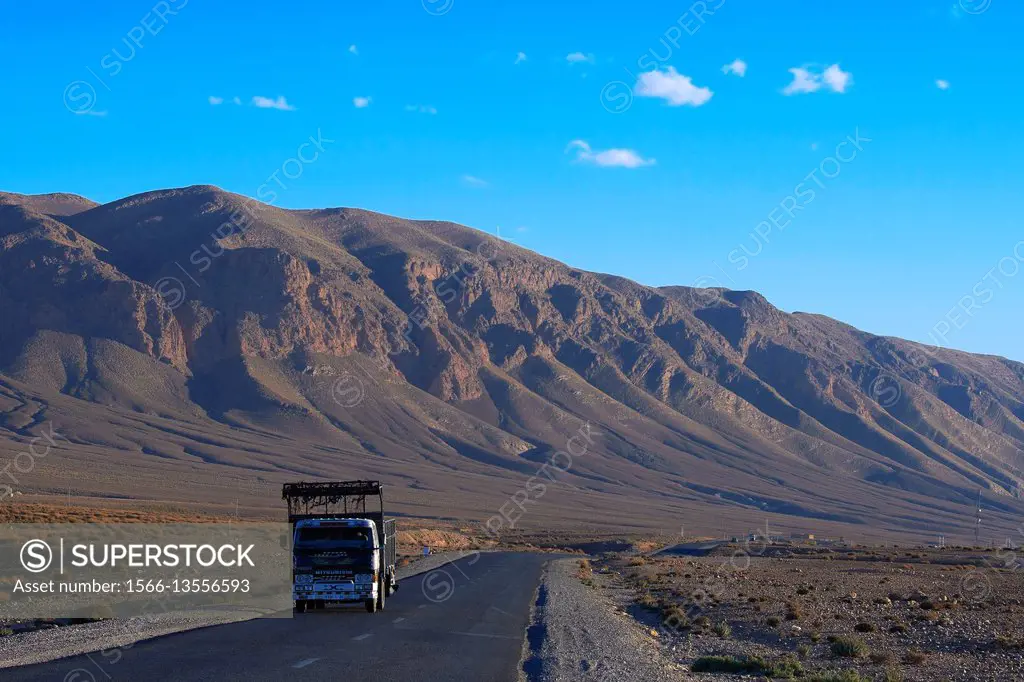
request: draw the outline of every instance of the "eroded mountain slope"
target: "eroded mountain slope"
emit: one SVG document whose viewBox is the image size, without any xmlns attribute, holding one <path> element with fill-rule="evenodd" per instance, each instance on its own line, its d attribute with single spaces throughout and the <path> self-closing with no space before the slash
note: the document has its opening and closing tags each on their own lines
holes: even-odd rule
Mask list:
<svg viewBox="0 0 1024 682">
<path fill-rule="evenodd" d="M 163 466 L 194 468 L 199 463 L 224 476 L 278 478 L 379 469 L 395 477 L 411 500 L 419 489 L 473 501 L 454 505 L 467 514 L 486 517 L 588 424 L 593 436 L 560 479 L 591 508 L 635 495 L 645 500 L 635 523 L 672 526 L 676 514 L 729 518 L 752 527 L 767 513 L 801 527 L 852 525 L 859 533 L 905 531 L 968 532 L 979 488 L 1001 524 L 1010 526 L 1024 469 L 1024 364 L 871 335 L 822 316 L 781 312 L 755 292 L 643 286 L 623 278 L 580 271 L 475 230 L 445 222 L 404 220 L 352 208 L 286 212 L 205 185 L 138 195 L 100 206 L 62 194 L 59 200 L 0 194 L 0 369 L 8 378 L 7 436 L 13 444 L 44 419 L 52 397 L 64 419 L 81 424 L 71 413 L 99 403 L 111 411 L 89 443 L 119 451 L 118 466 L 138 466 L 163 452 Z M 201 441 L 168 450 L 125 435 L 120 414 L 141 414 L 265 440 L 266 449 L 229 445 L 217 456 Z M 19 422 L 27 404 L 44 405 L 26 426 Z M 568 501 L 548 496 L 541 504 L 552 513 Z M 125 493 L 97 483 L 88 494 Z M 411 484 L 403 466 L 427 473 Z M 324 453 L 309 461 L 307 444 Z"/>
</svg>

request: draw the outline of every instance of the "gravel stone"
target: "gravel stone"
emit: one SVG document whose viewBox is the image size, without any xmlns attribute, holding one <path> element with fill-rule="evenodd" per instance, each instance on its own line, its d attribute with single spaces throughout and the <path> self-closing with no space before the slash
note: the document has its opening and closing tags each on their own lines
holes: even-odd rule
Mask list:
<svg viewBox="0 0 1024 682">
<path fill-rule="evenodd" d="M 551 561 L 543 578 L 541 590 L 543 604 L 534 611 L 534 625 L 545 633 L 535 672 L 527 672 L 523 678 L 529 682 L 614 682 L 691 680 L 696 679 L 663 655 L 658 639 L 627 615 L 616 609 L 599 591 L 584 585 L 576 575 L 580 559 L 566 559 Z"/>
</svg>

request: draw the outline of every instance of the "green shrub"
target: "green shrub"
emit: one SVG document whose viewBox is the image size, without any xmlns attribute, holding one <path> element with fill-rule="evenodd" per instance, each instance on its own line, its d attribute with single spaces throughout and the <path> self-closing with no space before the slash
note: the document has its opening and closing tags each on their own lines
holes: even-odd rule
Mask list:
<svg viewBox="0 0 1024 682">
<path fill-rule="evenodd" d="M 795 657 L 788 655 L 780 658 L 770 663 L 764 667 L 761 673 L 765 676 L 774 679 L 790 679 L 803 676 L 804 672 L 802 665 Z"/>
<path fill-rule="evenodd" d="M 731 626 L 725 620 L 717 623 L 712 627 L 712 631 L 718 636 L 724 639 L 728 639 L 732 633 Z"/>
<path fill-rule="evenodd" d="M 804 672 L 801 663 L 792 656 L 786 656 L 771 662 L 757 656 L 705 656 L 695 660 L 691 667 L 692 672 L 701 673 L 721 673 L 759 675 L 775 679 L 791 679 L 802 676 Z"/>
<path fill-rule="evenodd" d="M 696 659 L 691 666 L 692 672 L 704 673 L 759 674 L 762 668 L 762 659 L 732 656 L 705 656 Z"/>
<path fill-rule="evenodd" d="M 883 682 L 904 682 L 904 676 L 901 669 L 897 666 L 889 666 L 883 674 Z"/>
<path fill-rule="evenodd" d="M 836 638 L 831 647 L 832 654 L 837 657 L 850 658 L 861 658 L 867 656 L 870 651 L 866 643 L 857 638 L 844 636 Z"/>
<path fill-rule="evenodd" d="M 661 616 L 663 624 L 670 628 L 678 630 L 690 628 L 691 624 L 685 610 L 678 605 L 669 605 L 662 608 L 661 612 Z"/>
<path fill-rule="evenodd" d="M 800 679 L 804 682 L 871 682 L 870 678 L 864 677 L 860 675 L 855 670 L 844 670 L 835 672 L 816 673 Z"/>
</svg>

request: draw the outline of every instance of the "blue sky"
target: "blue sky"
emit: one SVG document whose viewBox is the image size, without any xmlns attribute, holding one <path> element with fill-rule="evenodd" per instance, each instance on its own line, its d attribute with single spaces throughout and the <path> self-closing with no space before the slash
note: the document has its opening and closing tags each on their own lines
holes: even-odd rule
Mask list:
<svg viewBox="0 0 1024 682">
<path fill-rule="evenodd" d="M 823 313 L 869 331 L 1024 360 L 1024 193 L 1024 135 L 1019 78 L 1024 69 L 1024 7 L 1009 0 L 920 0 L 895 3 L 799 2 L 788 5 L 739 0 L 632 3 L 475 2 L 452 0 L 357 3 L 126 2 L 23 4 L 6 8 L 3 59 L 9 101 L 0 135 L 5 162 L 0 169 L 0 189 L 28 193 L 72 191 L 102 202 L 156 188 L 208 183 L 254 197 L 277 174 L 273 203 L 283 207 L 357 206 L 406 217 L 448 219 L 507 236 L 523 246 L 585 269 L 619 274 L 653 285 L 708 285 L 757 290 L 782 309 Z M 311 136 L 324 142 L 301 152 L 309 163 L 286 163 Z"/>
</svg>

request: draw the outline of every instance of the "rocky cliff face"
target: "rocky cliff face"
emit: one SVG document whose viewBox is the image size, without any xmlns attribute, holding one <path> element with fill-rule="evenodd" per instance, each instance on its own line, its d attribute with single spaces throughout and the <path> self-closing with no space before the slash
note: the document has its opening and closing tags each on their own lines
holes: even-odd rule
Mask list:
<svg viewBox="0 0 1024 682">
<path fill-rule="evenodd" d="M 40 330 L 54 330 L 83 336 L 108 338 L 161 361 L 166 361 L 185 371 L 187 367 L 181 330 L 172 312 L 151 287 L 128 277 L 100 259 L 101 247 L 55 219 L 16 206 L 0 205 L 0 251 L 4 276 L 0 285 L 0 314 L 3 320 L 4 340 L 0 356 L 9 360 L 16 356 L 20 344 Z"/>
<path fill-rule="evenodd" d="M 969 504 L 981 487 L 1000 509 L 1014 509 L 1024 471 L 1024 365 L 1004 359 L 936 349 L 865 333 L 819 315 L 784 314 L 755 292 L 644 286 L 618 277 L 579 271 L 474 230 L 449 223 L 402 220 L 359 210 L 283 211 L 204 186 L 143 194 L 98 207 L 62 194 L 59 201 L 0 194 L 0 370 L 27 384 L 45 383 L 40 368 L 79 352 L 84 374 L 67 374 L 61 392 L 143 411 L 174 403 L 214 419 L 287 429 L 297 418 L 346 435 L 356 449 L 379 455 L 523 472 L 561 448 L 583 422 L 599 425 L 606 437 L 575 470 L 599 488 L 634 487 L 648 494 L 704 499 L 754 510 L 857 522 L 847 501 L 899 494 L 916 504 Z M 137 376 L 111 378 L 90 354 L 90 342 L 99 338 L 131 349 Z M 338 397 L 337 382 L 350 375 L 379 408 L 359 410 Z M 173 370 L 184 389 L 168 388 L 178 380 L 153 373 L 158 364 Z"/>
</svg>

